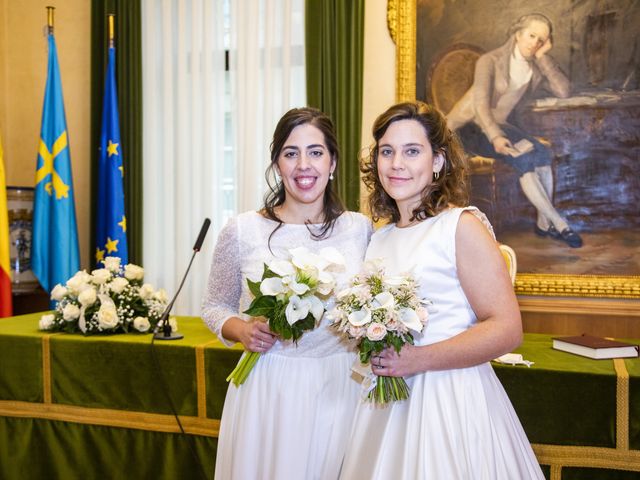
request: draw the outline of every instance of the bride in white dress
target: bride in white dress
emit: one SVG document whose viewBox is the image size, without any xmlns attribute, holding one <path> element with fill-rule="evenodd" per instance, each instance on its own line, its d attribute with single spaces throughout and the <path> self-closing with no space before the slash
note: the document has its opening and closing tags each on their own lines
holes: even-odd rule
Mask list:
<svg viewBox="0 0 640 480">
<path fill-rule="evenodd" d="M 366 184 L 371 188 L 370 205 L 374 217 L 387 218 L 393 222 L 373 234 L 366 259 L 381 259 L 388 275 L 412 272 L 420 286 L 420 295 L 435 304 L 425 329 L 413 345 L 405 345 L 399 353 L 390 348 L 371 360 L 374 374 L 405 377 L 410 388 L 410 399 L 383 406 L 367 403 L 359 405 L 341 474 L 344 480 L 368 479 L 501 480 L 544 479 L 543 474 L 515 412 L 488 361 L 514 349 L 521 342 L 522 330 L 519 309 L 505 265 L 486 217 L 473 207 L 459 208 L 467 202 L 464 158 L 457 139 L 451 134 L 442 115 L 431 106 L 418 102 L 394 105 L 379 117 L 372 128 L 376 144 L 364 169 Z"/>
<path fill-rule="evenodd" d="M 337 276 L 338 287 L 359 271 L 372 229 L 371 221 L 362 215 L 345 211 L 333 193 L 331 180 L 338 161 L 338 148 L 332 121 L 316 109 L 302 108 L 288 111 L 277 125 L 271 147 L 271 167 L 279 177 L 260 212 L 248 212 L 231 219 L 221 232 L 216 246 L 202 311 L 203 319 L 225 344 L 242 343 L 245 349 L 263 354 L 243 384 L 238 387 L 229 385 L 221 419 L 215 470 L 216 480 L 303 479 L 335 480 L 338 476 L 354 412 L 359 400 L 359 385 L 350 378 L 350 369 L 356 354 L 333 332 L 325 319 L 314 330 L 306 332 L 297 344 L 277 339 L 265 323 L 241 313 L 247 309 L 252 299 L 246 280 L 260 281 L 264 264 L 276 258 L 287 258 L 287 249 L 303 246 L 314 252 L 330 246 L 337 248 L 346 260 L 346 270 Z"/>
</svg>

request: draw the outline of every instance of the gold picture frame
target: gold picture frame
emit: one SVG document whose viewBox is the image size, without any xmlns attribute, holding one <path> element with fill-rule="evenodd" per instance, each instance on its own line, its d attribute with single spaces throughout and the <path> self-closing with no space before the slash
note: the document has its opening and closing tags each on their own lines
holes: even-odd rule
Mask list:
<svg viewBox="0 0 640 480">
<path fill-rule="evenodd" d="M 540 274 L 528 273 L 518 273 L 515 282 L 515 288 L 518 295 L 536 296 L 602 298 L 640 299 L 640 276 Z M 417 0 L 388 0 L 387 7 L 387 18 L 389 31 L 396 46 L 396 98 L 398 102 L 416 100 L 416 46 Z"/>
</svg>

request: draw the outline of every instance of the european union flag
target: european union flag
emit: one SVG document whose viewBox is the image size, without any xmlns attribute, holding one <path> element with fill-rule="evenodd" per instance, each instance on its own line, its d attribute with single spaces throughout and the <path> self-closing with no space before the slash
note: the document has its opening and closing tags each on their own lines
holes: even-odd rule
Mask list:
<svg viewBox="0 0 640 480">
<path fill-rule="evenodd" d="M 71 164 L 62 89 L 54 35 L 50 33 L 48 37 L 48 72 L 45 90 L 40 141 L 37 161 L 32 242 L 32 269 L 44 289 L 49 292 L 57 283 L 65 283 L 80 267 L 78 242 Z"/>
<path fill-rule="evenodd" d="M 124 173 L 119 124 L 118 103 L 115 76 L 115 48 L 110 46 L 108 52 L 108 62 L 104 97 L 98 173 L 98 201 L 96 246 L 95 259 L 97 264 L 108 256 L 120 257 L 122 265 L 128 263 L 128 249 L 126 233 L 126 222 L 124 202 L 123 177 Z"/>
</svg>

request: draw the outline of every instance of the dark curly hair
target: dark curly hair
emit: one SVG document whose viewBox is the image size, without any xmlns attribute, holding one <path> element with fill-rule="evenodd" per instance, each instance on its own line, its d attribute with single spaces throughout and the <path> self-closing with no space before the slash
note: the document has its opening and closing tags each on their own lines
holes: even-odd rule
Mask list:
<svg viewBox="0 0 640 480">
<path fill-rule="evenodd" d="M 372 131 L 375 142 L 370 149 L 369 155 L 362 159 L 360 169 L 363 174 L 363 180 L 370 192 L 368 200 L 370 211 L 374 221 L 385 219 L 397 223 L 400 219 L 400 213 L 395 201 L 385 191 L 380 181 L 377 162 L 379 141 L 392 123 L 402 120 L 416 120 L 424 129 L 432 148 L 433 155 L 442 153 L 445 160 L 438 179 L 434 179 L 422 192 L 421 203 L 413 210 L 411 220 L 423 220 L 436 215 L 450 206 L 467 206 L 469 197 L 467 186 L 467 163 L 464 151 L 458 138 L 447 126 L 445 116 L 434 107 L 421 101 L 396 104 L 389 108 L 375 120 Z"/>
<path fill-rule="evenodd" d="M 306 107 L 292 109 L 285 113 L 276 126 L 270 147 L 271 155 L 271 162 L 265 173 L 267 184 L 269 188 L 265 196 L 262 213 L 266 217 L 279 223 L 271 234 L 270 238 L 284 224 L 275 212 L 275 208 L 284 204 L 286 197 L 286 192 L 282 182 L 274 181 L 274 171 L 283 148 L 293 129 L 301 125 L 310 124 L 317 128 L 322 132 L 326 146 L 335 164 L 336 171 L 339 159 L 339 148 L 334 125 L 331 119 L 324 113 L 314 108 Z M 334 190 L 333 185 L 334 181 L 329 181 L 326 186 L 323 197 L 323 222 L 319 229 L 311 229 L 311 222 L 307 220 L 307 226 L 313 238 L 318 239 L 325 238 L 332 230 L 338 217 L 345 211 L 343 204 Z"/>
</svg>

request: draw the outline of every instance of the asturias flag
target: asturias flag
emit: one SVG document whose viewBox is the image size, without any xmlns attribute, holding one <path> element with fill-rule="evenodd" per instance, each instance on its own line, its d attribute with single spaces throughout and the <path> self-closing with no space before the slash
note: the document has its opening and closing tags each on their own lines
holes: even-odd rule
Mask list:
<svg viewBox="0 0 640 480">
<path fill-rule="evenodd" d="M 43 108 L 41 134 L 37 161 L 32 244 L 32 269 L 44 289 L 49 292 L 57 283 L 65 283 L 79 268 L 80 264 L 70 154 L 60 75 L 54 35 L 50 33 L 48 37 L 48 71 Z"/>
<path fill-rule="evenodd" d="M 0 317 L 8 317 L 12 315 L 11 281 L 10 274 L 10 245 L 9 236 L 8 213 L 6 191 L 6 185 L 2 143 L 0 138 Z"/>
<path fill-rule="evenodd" d="M 128 249 L 126 233 L 126 222 L 124 202 L 123 177 L 124 173 L 119 124 L 118 104 L 115 73 L 115 48 L 110 46 L 108 52 L 108 62 L 104 96 L 98 172 L 98 193 L 96 247 L 95 258 L 97 264 L 108 256 L 120 257 L 122 264 L 128 264 Z"/>
</svg>

